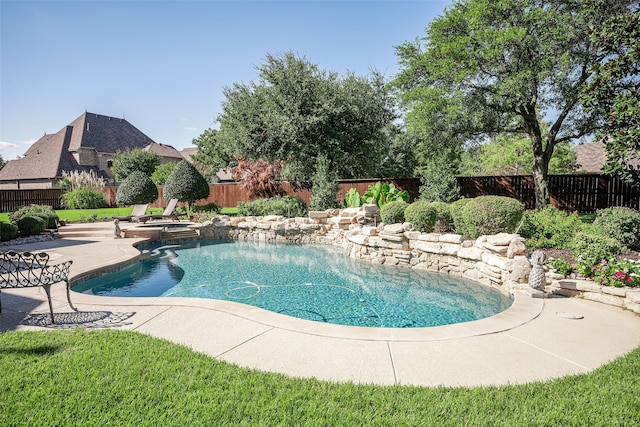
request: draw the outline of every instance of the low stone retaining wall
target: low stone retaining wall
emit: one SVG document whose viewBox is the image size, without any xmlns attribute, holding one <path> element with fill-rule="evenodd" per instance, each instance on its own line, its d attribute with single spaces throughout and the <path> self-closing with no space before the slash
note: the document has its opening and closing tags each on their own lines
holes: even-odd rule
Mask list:
<svg viewBox="0 0 640 427">
<path fill-rule="evenodd" d="M 526 255 L 526 249 L 521 236 L 510 234 L 500 234 L 493 236 L 483 236 L 475 240 L 463 240 L 462 236 L 455 234 L 421 233 L 413 230 L 410 224 L 377 225 L 375 214 L 369 215 L 362 209 L 345 209 L 340 211 L 310 212 L 309 218 L 286 218 L 278 216 L 254 217 L 235 217 L 219 216 L 214 221 L 204 224 L 200 230 L 201 237 L 225 238 L 271 242 L 334 244 L 343 247 L 346 255 L 379 264 L 395 265 L 444 273 L 468 278 L 498 289 L 507 294 L 512 290 L 528 288 L 527 279 L 531 267 Z"/>
<path fill-rule="evenodd" d="M 562 278 L 558 280 L 552 280 L 549 286 L 547 286 L 547 291 L 557 295 L 572 297 L 577 297 L 610 305 L 627 309 L 640 315 L 640 289 L 624 287 L 620 288 L 600 285 L 590 280 L 566 278 Z"/>
</svg>

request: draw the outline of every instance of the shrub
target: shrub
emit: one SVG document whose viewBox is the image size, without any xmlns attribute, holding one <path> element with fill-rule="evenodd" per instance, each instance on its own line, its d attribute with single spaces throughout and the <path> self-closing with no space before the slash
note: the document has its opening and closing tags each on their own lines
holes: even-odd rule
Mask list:
<svg viewBox="0 0 640 427">
<path fill-rule="evenodd" d="M 622 249 L 622 245 L 617 240 L 599 233 L 598 229 L 593 226 L 585 226 L 583 231 L 576 233 L 569 244 L 573 257 L 578 260 L 582 261 L 582 265 L 594 266 L 603 260 L 609 260 L 614 258 Z M 583 274 L 588 274 L 588 271 L 578 269 Z"/>
<path fill-rule="evenodd" d="M 617 260 L 613 259 L 608 261 L 604 260 L 592 267 L 591 272 L 591 277 L 598 283 L 605 286 L 622 287 L 628 286 L 631 287 L 636 287 L 640 286 L 640 261 L 626 260 Z"/>
<path fill-rule="evenodd" d="M 168 177 L 176 166 L 178 162 L 169 162 L 158 165 L 151 176 L 151 180 L 158 186 L 162 186 L 165 184 Z"/>
<path fill-rule="evenodd" d="M 185 160 L 181 160 L 175 167 L 167 179 L 163 191 L 163 195 L 166 200 L 175 198 L 182 202 L 186 202 L 186 208 L 188 215 L 190 212 L 190 207 L 191 203 L 197 200 L 203 199 L 209 197 L 209 186 L 207 182 L 200 172 L 190 163 Z"/>
<path fill-rule="evenodd" d="M 319 211 L 339 207 L 339 204 L 337 200 L 337 195 L 339 188 L 339 184 L 337 183 L 335 174 L 329 170 L 329 159 L 325 156 L 319 156 L 317 160 L 316 170 L 312 178 L 312 195 L 310 201 L 310 207 L 312 210 Z"/>
<path fill-rule="evenodd" d="M 450 204 L 443 202 L 431 202 L 431 206 L 435 209 L 436 213 L 436 221 L 434 225 L 434 231 L 440 233 L 445 233 L 449 232 L 453 230 L 453 222 L 451 212 Z"/>
<path fill-rule="evenodd" d="M 415 227 L 417 231 L 424 232 L 432 232 L 437 219 L 437 212 L 432 203 L 425 201 L 417 201 L 407 206 L 404 212 L 405 221 L 412 223 Z"/>
<path fill-rule="evenodd" d="M 404 214 L 405 210 L 409 205 L 404 201 L 395 201 L 384 204 L 380 209 L 380 215 L 382 220 L 384 224 L 388 224 L 401 223 L 405 222 L 405 216 Z"/>
<path fill-rule="evenodd" d="M 473 199 L 469 198 L 464 199 L 460 199 L 454 202 L 449 205 L 450 213 L 454 229 L 455 232 L 462 235 L 470 235 L 467 229 L 466 224 L 463 218 L 463 211 L 465 206 Z"/>
<path fill-rule="evenodd" d="M 563 258 L 556 258 L 554 259 L 550 259 L 545 263 L 553 268 L 557 273 L 564 276 L 568 276 L 572 270 L 571 266 L 569 262 Z"/>
<path fill-rule="evenodd" d="M 46 226 L 45 220 L 40 217 L 36 216 L 29 215 L 25 215 L 16 222 L 17 227 L 19 231 L 22 236 L 27 236 L 36 235 L 41 233 L 45 230 Z"/>
<path fill-rule="evenodd" d="M 482 235 L 490 235 L 502 232 L 511 233 L 515 231 L 522 217 L 524 210 L 524 205 L 515 199 L 501 196 L 481 196 L 468 201 L 462 209 L 461 216 L 466 233 L 472 238 L 476 238 Z"/>
<path fill-rule="evenodd" d="M 307 207 L 304 201 L 300 198 L 296 196 L 285 196 L 283 197 L 275 197 L 267 199 L 258 199 L 248 202 L 238 204 L 238 214 L 242 216 L 255 216 L 278 215 L 290 217 L 302 217 L 307 215 Z"/>
<path fill-rule="evenodd" d="M 162 158 L 157 154 L 153 152 L 140 149 L 133 149 L 133 150 L 122 152 L 117 152 L 115 155 L 111 170 L 117 180 L 121 181 L 126 179 L 134 172 L 141 172 L 148 177 L 152 175 L 156 168 L 161 164 Z"/>
<path fill-rule="evenodd" d="M 97 209 L 106 205 L 103 192 L 100 190 L 85 188 L 80 188 L 64 193 L 62 196 L 62 202 L 63 206 L 69 209 Z"/>
<path fill-rule="evenodd" d="M 10 223 L 0 222 L 0 236 L 2 241 L 6 241 L 14 239 L 17 235 L 18 231 L 18 227 L 15 225 Z"/>
<path fill-rule="evenodd" d="M 10 219 L 14 224 L 21 218 L 27 215 L 36 216 L 42 218 L 45 222 L 45 228 L 57 229 L 59 218 L 54 209 L 48 205 L 41 205 L 33 204 L 28 206 L 22 207 L 14 212 L 9 214 Z"/>
<path fill-rule="evenodd" d="M 542 209 L 533 211 L 524 212 L 522 224 L 519 230 L 520 235 L 527 239 L 527 247 L 530 249 L 547 248 L 566 248 L 573 237 L 582 227 L 582 223 L 577 214 L 568 214 L 550 205 Z"/>
<path fill-rule="evenodd" d="M 158 198 L 158 194 L 157 187 L 147 175 L 140 171 L 134 171 L 121 183 L 116 193 L 116 203 L 119 205 L 129 205 L 150 203 Z M 170 199 L 172 197 L 165 195 L 165 197 Z"/>
<path fill-rule="evenodd" d="M 594 225 L 599 229 L 601 233 L 617 240 L 624 245 L 633 248 L 640 248 L 640 212 L 630 208 L 618 207 L 614 207 L 597 211 Z"/>
</svg>

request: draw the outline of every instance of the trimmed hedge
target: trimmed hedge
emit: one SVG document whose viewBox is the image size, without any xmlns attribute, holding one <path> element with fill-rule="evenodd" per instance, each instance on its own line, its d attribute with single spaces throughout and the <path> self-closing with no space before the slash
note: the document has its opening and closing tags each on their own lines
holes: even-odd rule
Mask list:
<svg viewBox="0 0 640 427">
<path fill-rule="evenodd" d="M 27 215 L 41 217 L 45 222 L 45 228 L 53 229 L 57 229 L 58 227 L 59 218 L 54 209 L 48 205 L 42 205 L 33 204 L 20 208 L 9 215 L 10 219 L 13 223 L 17 223 L 18 220 Z"/>
<path fill-rule="evenodd" d="M 307 215 L 307 207 L 304 201 L 300 198 L 296 196 L 285 196 L 283 197 L 276 197 L 265 199 L 258 199 L 244 203 L 238 203 L 238 214 L 242 216 L 255 216 L 278 215 L 289 217 L 303 217 Z"/>
<path fill-rule="evenodd" d="M 449 205 L 450 213 L 454 230 L 457 234 L 464 235 L 469 235 L 466 226 L 465 222 L 463 218 L 463 211 L 466 205 L 473 199 L 469 198 L 461 199 L 453 202 Z"/>
<path fill-rule="evenodd" d="M 453 231 L 453 221 L 451 213 L 451 207 L 449 203 L 437 201 L 435 202 L 431 202 L 431 206 L 435 209 L 436 213 L 436 221 L 434 225 L 434 232 L 441 233 L 447 233 Z"/>
<path fill-rule="evenodd" d="M 416 201 L 408 206 L 404 211 L 404 215 L 405 221 L 412 223 L 417 231 L 430 233 L 432 232 L 437 219 L 437 212 L 435 207 L 430 202 L 424 201 Z"/>
<path fill-rule="evenodd" d="M 410 205 L 403 201 L 395 201 L 384 204 L 380 209 L 380 216 L 383 223 L 386 224 L 405 223 L 405 217 L 404 213 L 406 208 Z"/>
<path fill-rule="evenodd" d="M 461 234 L 476 238 L 482 235 L 490 235 L 502 232 L 513 233 L 516 229 L 521 219 L 524 212 L 524 205 L 516 199 L 500 196 L 480 196 L 480 197 L 469 199 L 459 211 L 459 219 L 462 223 L 462 232 L 458 231 L 458 227 L 456 224 L 456 230 Z"/>
<path fill-rule="evenodd" d="M 18 220 L 16 224 L 21 235 L 24 236 L 38 235 L 44 231 L 46 227 L 46 221 L 40 217 L 30 215 L 26 215 Z"/>
<path fill-rule="evenodd" d="M 1 241 L 8 241 L 14 239 L 17 235 L 18 231 L 18 227 L 14 224 L 10 223 L 0 222 L 0 233 Z"/>
</svg>

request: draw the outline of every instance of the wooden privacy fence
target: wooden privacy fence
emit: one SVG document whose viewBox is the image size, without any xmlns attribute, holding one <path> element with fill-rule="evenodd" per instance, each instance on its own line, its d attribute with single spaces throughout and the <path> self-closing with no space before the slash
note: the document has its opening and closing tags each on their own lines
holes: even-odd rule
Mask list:
<svg viewBox="0 0 640 427">
<path fill-rule="evenodd" d="M 420 180 L 416 179 L 384 179 L 372 178 L 370 179 L 338 180 L 339 186 L 338 199 L 342 200 L 349 189 L 353 187 L 357 189 L 361 195 L 372 185 L 379 181 L 388 183 L 392 183 L 400 190 L 407 190 L 410 196 L 411 200 L 415 200 L 419 195 Z M 195 204 L 202 205 L 214 203 L 224 207 L 235 207 L 241 202 L 245 202 L 249 201 L 246 191 L 243 190 L 241 183 L 231 182 L 232 183 L 210 184 L 210 194 L 208 199 L 200 200 Z M 283 190 L 288 194 L 298 196 L 308 204 L 312 195 L 310 188 L 311 184 L 297 184 L 286 181 L 282 181 Z M 106 187 L 104 190 L 106 202 L 110 206 L 116 206 L 115 198 L 118 187 Z M 162 187 L 158 187 L 159 197 L 151 206 L 156 207 L 164 207 L 169 202 L 164 199 Z"/>
<path fill-rule="evenodd" d="M 564 211 L 584 213 L 591 213 L 597 210 L 612 207 L 629 207 L 640 211 L 640 190 L 619 178 L 596 174 L 584 174 L 580 175 L 550 175 L 548 184 L 551 204 Z M 515 198 L 522 202 L 527 210 L 535 208 L 534 182 L 532 176 L 494 176 L 490 177 L 458 177 L 462 197 L 475 197 L 485 195 L 497 195 Z"/>
<path fill-rule="evenodd" d="M 0 212 L 13 212 L 21 207 L 33 204 L 47 205 L 51 206 L 55 209 L 61 209 L 62 207 L 61 201 L 62 189 L 14 189 L 10 190 L 0 190 Z"/>
<path fill-rule="evenodd" d="M 573 212 L 590 213 L 607 207 L 622 206 L 640 210 L 640 190 L 617 178 L 596 174 L 585 174 L 581 175 L 550 175 L 549 180 L 550 200 L 553 205 L 562 210 Z M 514 198 L 522 202 L 527 209 L 535 209 L 534 185 L 532 176 L 494 176 L 490 177 L 458 177 L 462 197 L 475 197 L 483 195 L 500 195 Z M 23 206 L 34 204 L 50 205 L 56 209 L 61 209 L 60 195 L 64 192 L 60 189 L 32 189 L 28 190 L 0 190 L 0 211 L 11 212 Z M 346 192 L 353 187 L 362 195 L 369 186 L 379 181 L 392 183 L 399 189 L 408 191 L 412 201 L 419 197 L 420 179 L 373 179 L 339 180 L 338 200 L 342 200 Z M 247 202 L 248 198 L 240 183 L 210 184 L 210 196 L 205 200 L 197 201 L 198 206 L 214 202 L 223 207 L 235 207 L 240 202 Z M 308 204 L 311 196 L 310 185 L 297 185 L 283 181 L 283 188 L 287 193 L 301 197 Z M 115 198 L 118 187 L 105 187 L 104 192 L 108 206 L 116 206 Z M 162 187 L 158 187 L 159 197 L 152 207 L 165 207 L 169 201 L 164 200 Z"/>
</svg>

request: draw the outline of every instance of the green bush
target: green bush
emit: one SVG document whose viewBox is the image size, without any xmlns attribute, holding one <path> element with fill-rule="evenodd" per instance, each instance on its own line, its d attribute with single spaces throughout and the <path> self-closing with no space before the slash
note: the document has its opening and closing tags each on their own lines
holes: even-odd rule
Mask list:
<svg viewBox="0 0 640 427">
<path fill-rule="evenodd" d="M 394 201 L 384 204 L 380 209 L 380 216 L 384 224 L 405 223 L 405 211 L 409 205 L 404 201 Z"/>
<path fill-rule="evenodd" d="M 454 202 L 449 205 L 454 231 L 459 234 L 468 236 L 470 234 L 467 228 L 466 224 L 464 220 L 463 213 L 464 207 L 474 199 L 468 198 L 460 199 Z"/>
<path fill-rule="evenodd" d="M 570 263 L 563 258 L 556 258 L 547 260 L 546 264 L 552 267 L 557 273 L 567 277 L 571 273 L 572 269 Z"/>
<path fill-rule="evenodd" d="M 303 217 L 307 215 L 307 207 L 304 201 L 300 198 L 296 196 L 285 196 L 283 197 L 275 197 L 267 199 L 258 199 L 248 202 L 238 204 L 238 214 L 242 216 L 255 216 L 278 215 L 289 217 Z"/>
<path fill-rule="evenodd" d="M 558 210 L 554 206 L 550 205 L 542 209 L 524 212 L 522 224 L 519 230 L 519 234 L 527 239 L 527 246 L 530 249 L 547 248 L 566 248 L 569 243 L 575 234 L 581 229 L 583 224 L 577 214 L 571 214 Z"/>
<path fill-rule="evenodd" d="M 70 209 L 97 209 L 106 206 L 104 194 L 101 190 L 85 188 L 80 188 L 72 191 L 66 192 L 62 195 L 62 203 L 65 208 Z"/>
<path fill-rule="evenodd" d="M 18 220 L 27 215 L 41 217 L 45 222 L 45 228 L 53 229 L 57 229 L 58 227 L 59 218 L 54 209 L 48 205 L 41 205 L 33 204 L 28 206 L 22 207 L 14 212 L 9 214 L 9 218 L 13 223 L 17 223 Z"/>
<path fill-rule="evenodd" d="M 17 235 L 18 231 L 18 227 L 15 225 L 11 223 L 0 222 L 0 236 L 2 241 L 8 241 L 14 239 Z"/>
<path fill-rule="evenodd" d="M 199 205 L 193 206 L 192 211 L 197 213 L 201 212 L 213 213 L 218 214 L 222 209 L 223 208 L 216 203 L 214 202 L 203 205 Z"/>
<path fill-rule="evenodd" d="M 209 184 L 196 167 L 186 160 L 180 160 L 168 177 L 163 188 L 163 195 L 166 200 L 175 198 L 182 202 L 186 202 L 186 210 L 189 215 L 191 205 L 194 201 L 207 198 L 210 193 Z"/>
<path fill-rule="evenodd" d="M 46 226 L 45 220 L 40 217 L 36 216 L 29 215 L 25 215 L 16 222 L 19 231 L 22 236 L 27 236 L 36 235 L 41 233 L 45 230 Z"/>
<path fill-rule="evenodd" d="M 141 171 L 135 171 L 130 173 L 124 181 L 120 185 L 116 193 L 116 203 L 119 205 L 124 205 L 145 204 L 150 203 L 158 198 L 158 191 L 156 186 L 150 178 Z M 170 197 L 165 194 L 165 197 L 172 198 Z"/>
<path fill-rule="evenodd" d="M 437 212 L 435 207 L 430 202 L 424 201 L 417 201 L 407 206 L 404 212 L 405 221 L 413 224 L 418 232 L 432 232 L 437 219 Z"/>
<path fill-rule="evenodd" d="M 602 234 L 615 239 L 624 245 L 631 248 L 640 248 L 640 212 L 630 208 L 620 207 L 615 207 L 596 211 L 596 220 L 592 223 L 599 229 Z"/>
<path fill-rule="evenodd" d="M 594 226 L 585 225 L 583 231 L 577 232 L 568 245 L 575 259 L 579 259 L 592 266 L 603 260 L 609 260 L 614 258 L 622 249 L 621 243 L 615 239 L 604 235 Z"/>
<path fill-rule="evenodd" d="M 435 209 L 436 213 L 436 221 L 434 225 L 434 231 L 440 233 L 445 233 L 449 232 L 453 230 L 453 222 L 451 212 L 450 204 L 443 202 L 438 201 L 434 202 L 431 202 L 431 206 Z"/>
<path fill-rule="evenodd" d="M 522 217 L 524 211 L 524 207 L 522 203 L 515 199 L 501 196 L 481 196 L 470 200 L 464 206 L 461 213 L 462 219 L 466 233 L 472 238 L 476 238 L 482 235 L 492 235 L 502 232 L 513 233 L 516 229 Z"/>
</svg>

